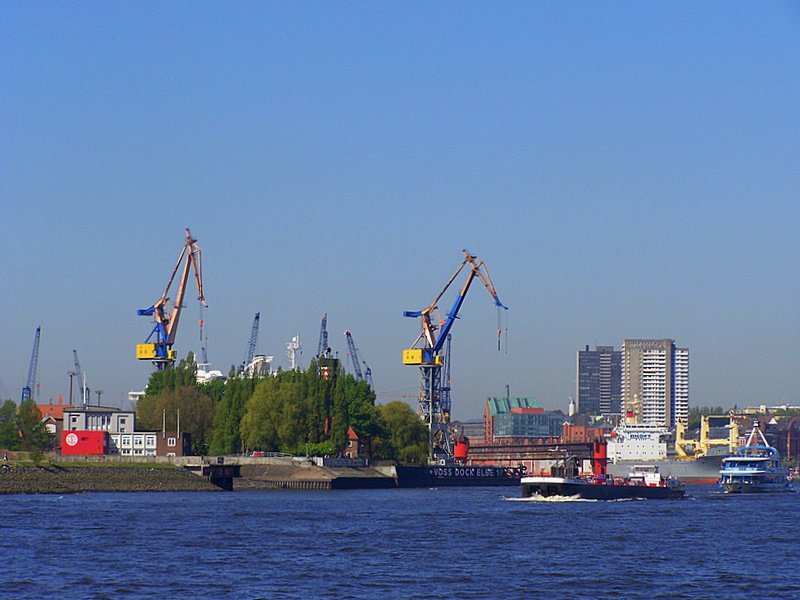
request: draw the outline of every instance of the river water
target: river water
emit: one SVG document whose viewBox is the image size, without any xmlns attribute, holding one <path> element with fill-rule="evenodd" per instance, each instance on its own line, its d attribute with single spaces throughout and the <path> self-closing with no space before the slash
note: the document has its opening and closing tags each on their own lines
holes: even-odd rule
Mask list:
<svg viewBox="0 0 800 600">
<path fill-rule="evenodd" d="M 300 492 L 168 493 L 101 493 L 70 495 L 0 496 L 0 598 L 382 598 L 800 598 L 800 495 L 724 496 L 712 486 L 688 486 L 686 500 L 602 502 L 521 500 L 517 488 L 461 488 Z"/>
</svg>

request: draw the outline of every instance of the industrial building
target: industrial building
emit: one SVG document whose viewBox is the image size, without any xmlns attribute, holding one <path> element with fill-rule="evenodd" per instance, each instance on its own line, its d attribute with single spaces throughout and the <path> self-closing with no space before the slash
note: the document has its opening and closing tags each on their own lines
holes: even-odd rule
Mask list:
<svg viewBox="0 0 800 600">
<path fill-rule="evenodd" d="M 492 443 L 528 440 L 539 438 L 561 438 L 565 416 L 561 411 L 546 411 L 538 406 L 534 398 L 520 397 L 505 397 L 501 398 L 491 397 L 487 399 L 484 414 L 484 435 L 485 443 Z"/>
<path fill-rule="evenodd" d="M 190 454 L 191 446 L 190 434 L 183 432 L 169 432 L 164 428 L 160 431 L 136 431 L 135 412 L 112 407 L 88 406 L 80 409 L 70 408 L 64 410 L 64 430 L 61 438 L 62 444 L 62 454 L 106 454 L 126 456 L 184 456 Z"/>
</svg>

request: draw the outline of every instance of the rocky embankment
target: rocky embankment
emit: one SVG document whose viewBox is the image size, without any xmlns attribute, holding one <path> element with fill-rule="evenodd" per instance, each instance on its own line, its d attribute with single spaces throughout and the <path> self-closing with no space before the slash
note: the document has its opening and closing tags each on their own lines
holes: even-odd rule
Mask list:
<svg viewBox="0 0 800 600">
<path fill-rule="evenodd" d="M 118 465 L 68 465 L 48 464 L 40 466 L 12 466 L 0 467 L 0 494 L 32 493 L 57 494 L 86 492 L 139 491 L 220 491 L 218 487 L 212 484 L 205 478 L 194 475 L 178 467 L 159 465 L 136 465 L 132 464 Z"/>
</svg>

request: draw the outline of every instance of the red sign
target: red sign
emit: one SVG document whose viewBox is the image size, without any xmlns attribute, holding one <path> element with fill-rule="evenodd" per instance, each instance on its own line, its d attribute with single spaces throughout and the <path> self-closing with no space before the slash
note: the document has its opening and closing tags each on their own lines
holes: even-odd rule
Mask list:
<svg viewBox="0 0 800 600">
<path fill-rule="evenodd" d="M 80 431 L 62 431 L 62 455 L 102 455 L 107 454 L 108 442 L 108 433 L 103 431 Z"/>
</svg>

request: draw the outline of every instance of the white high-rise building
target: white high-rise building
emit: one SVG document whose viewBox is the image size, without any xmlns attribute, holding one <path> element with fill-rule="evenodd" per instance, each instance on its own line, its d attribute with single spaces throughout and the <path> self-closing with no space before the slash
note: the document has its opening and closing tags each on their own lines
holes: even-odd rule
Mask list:
<svg viewBox="0 0 800 600">
<path fill-rule="evenodd" d="M 629 422 L 672 427 L 679 421 L 686 423 L 688 419 L 689 395 L 689 351 L 685 348 L 676 348 L 674 340 L 668 339 L 654 340 L 644 339 L 629 339 L 622 342 L 622 399 L 626 418 Z"/>
</svg>

